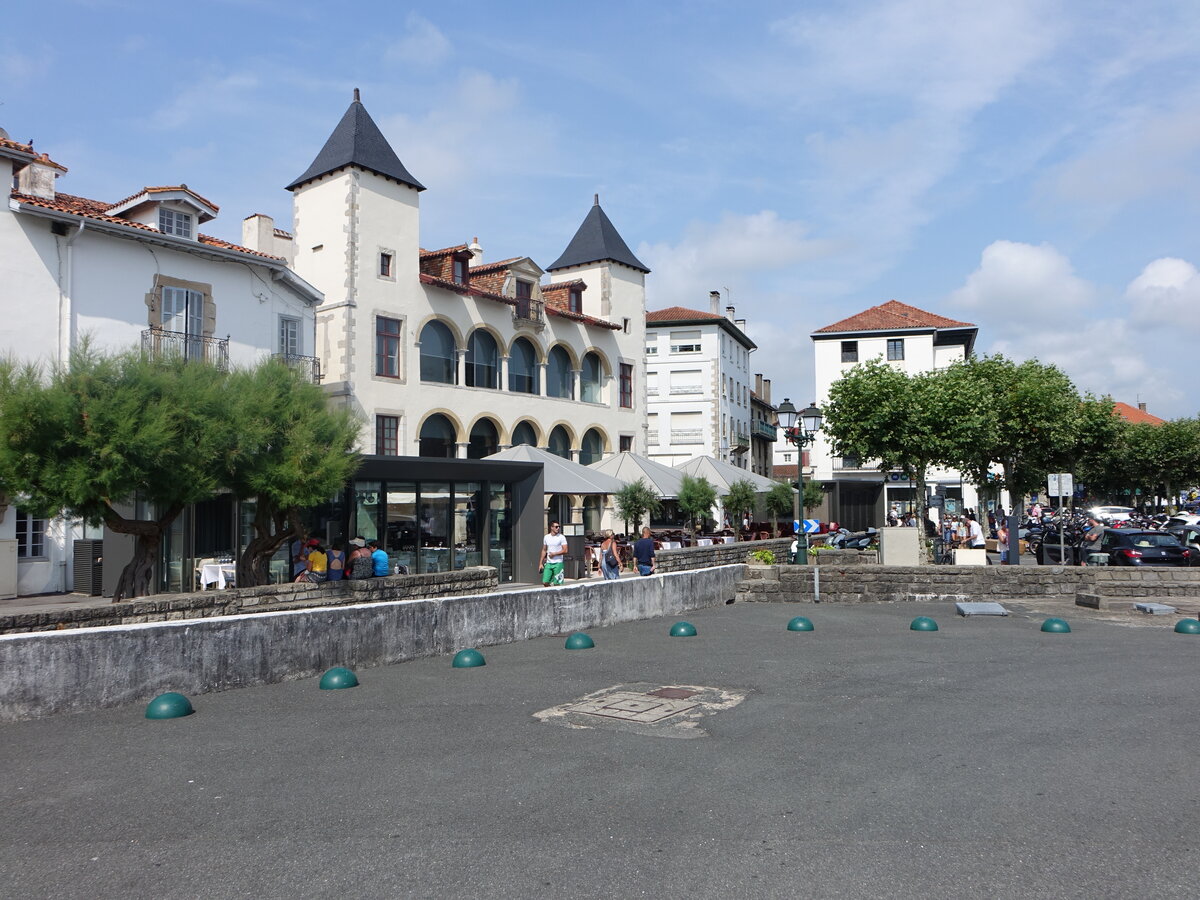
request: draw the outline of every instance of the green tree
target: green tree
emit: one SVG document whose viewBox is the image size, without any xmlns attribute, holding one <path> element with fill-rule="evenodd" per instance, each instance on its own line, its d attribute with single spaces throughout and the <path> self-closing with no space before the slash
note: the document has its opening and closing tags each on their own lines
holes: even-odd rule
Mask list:
<svg viewBox="0 0 1200 900">
<path fill-rule="evenodd" d="M 632 533 L 630 528 L 631 522 L 635 529 L 647 514 L 657 515 L 661 509 L 661 500 L 657 493 L 640 477 L 637 481 L 627 484 L 613 495 L 618 513 L 624 522 L 627 535 Z"/>
<path fill-rule="evenodd" d="M 5 471 L 8 487 L 26 495 L 26 505 L 46 516 L 61 514 L 136 537 L 133 556 L 118 578 L 113 601 L 144 595 L 152 590 L 152 572 L 165 533 L 185 506 L 211 497 L 220 486 L 220 469 L 235 428 L 224 374 L 213 367 L 181 359 L 151 359 L 134 352 L 106 357 L 84 344 L 74 352 L 68 365 L 53 368 L 45 378 L 39 368 L 0 364 L 0 471 Z"/>
<path fill-rule="evenodd" d="M 696 531 L 696 522 L 698 518 L 702 521 L 710 515 L 717 498 L 716 488 L 705 478 L 688 475 L 683 475 L 677 502 L 680 510 L 689 517 L 692 531 Z"/>
<path fill-rule="evenodd" d="M 240 500 L 253 503 L 252 536 L 237 562 L 237 583 L 244 586 L 269 583 L 269 561 L 282 544 L 300 535 L 300 510 L 327 500 L 343 487 L 359 465 L 359 457 L 353 451 L 360 426 L 350 410 L 330 408 L 321 388 L 279 361 L 267 360 L 253 368 L 236 371 L 230 376 L 229 390 L 233 398 L 231 415 L 238 425 L 233 443 L 225 457 L 224 485 Z"/>
<path fill-rule="evenodd" d="M 775 516 L 776 527 L 778 528 L 780 518 L 785 517 L 790 521 L 794 510 L 794 498 L 795 490 L 789 482 L 778 482 L 766 493 L 765 502 L 768 511 Z"/>
<path fill-rule="evenodd" d="M 802 510 L 807 513 L 820 506 L 824 501 L 824 492 L 821 483 L 810 480 L 804 483 L 802 502 Z"/>
<path fill-rule="evenodd" d="M 752 483 L 745 479 L 740 479 L 730 484 L 728 493 L 722 498 L 722 502 L 725 514 L 733 521 L 738 521 L 744 513 L 753 516 L 757 494 Z"/>
</svg>

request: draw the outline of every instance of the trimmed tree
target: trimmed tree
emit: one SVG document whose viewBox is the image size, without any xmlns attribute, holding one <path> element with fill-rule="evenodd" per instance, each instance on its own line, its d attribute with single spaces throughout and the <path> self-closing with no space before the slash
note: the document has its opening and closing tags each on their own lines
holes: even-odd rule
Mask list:
<svg viewBox="0 0 1200 900">
<path fill-rule="evenodd" d="M 46 378 L 38 368 L 0 365 L 0 465 L 9 487 L 27 496 L 23 503 L 45 516 L 61 514 L 135 537 L 134 555 L 118 578 L 113 602 L 151 593 L 153 567 L 167 530 L 185 506 L 211 497 L 220 486 L 220 468 L 237 427 L 233 419 L 226 375 L 212 366 L 179 358 L 151 359 L 134 352 L 109 357 L 96 352 L 85 343 L 74 352 L 68 365 L 53 368 Z"/>
<path fill-rule="evenodd" d="M 778 530 L 781 516 L 790 519 L 794 511 L 794 498 L 795 490 L 790 483 L 778 482 L 766 493 L 765 502 L 768 512 L 774 515 L 777 530 Z"/>
<path fill-rule="evenodd" d="M 253 368 L 232 373 L 229 388 L 234 397 L 233 416 L 238 425 L 234 444 L 227 455 L 223 482 L 239 500 L 253 502 L 252 536 L 237 562 L 237 584 L 245 586 L 269 583 L 269 561 L 284 543 L 300 535 L 300 511 L 329 499 L 344 486 L 360 462 L 353 450 L 360 426 L 351 410 L 330 408 L 320 387 L 277 360 L 267 360 Z"/>
<path fill-rule="evenodd" d="M 753 513 L 757 495 L 752 483 L 745 479 L 739 479 L 731 484 L 728 493 L 722 497 L 722 502 L 726 516 L 733 512 L 735 522 L 742 514 Z"/>
<path fill-rule="evenodd" d="M 630 534 L 630 523 L 637 527 L 647 514 L 656 515 L 661 508 L 661 501 L 657 493 L 642 478 L 627 484 L 613 495 L 618 513 L 624 522 L 626 534 Z"/>
<path fill-rule="evenodd" d="M 716 488 L 705 478 L 688 475 L 683 475 L 677 502 L 680 511 L 689 517 L 691 529 L 695 533 L 697 519 L 703 519 L 710 515 L 717 498 Z"/>
</svg>

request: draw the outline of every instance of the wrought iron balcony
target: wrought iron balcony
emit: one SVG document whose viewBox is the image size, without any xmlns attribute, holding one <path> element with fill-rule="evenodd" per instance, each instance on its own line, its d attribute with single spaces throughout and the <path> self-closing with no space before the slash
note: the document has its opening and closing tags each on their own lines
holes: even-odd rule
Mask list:
<svg viewBox="0 0 1200 900">
<path fill-rule="evenodd" d="M 191 361 L 208 363 L 223 371 L 228 370 L 229 360 L 229 338 L 222 339 L 206 336 L 169 331 L 154 326 L 143 331 L 141 345 L 144 353 L 163 358 L 180 358 Z"/>
<path fill-rule="evenodd" d="M 517 298 L 513 313 L 513 321 L 514 327 L 527 327 L 540 332 L 545 327 L 544 301 L 531 298 Z"/>
<path fill-rule="evenodd" d="M 315 384 L 320 384 L 322 377 L 320 359 L 316 357 L 276 353 L 272 358 L 280 361 L 303 374 L 305 378 L 310 380 Z"/>
<path fill-rule="evenodd" d="M 748 434 L 740 432 L 737 432 L 734 436 L 734 440 L 733 447 L 736 451 L 741 452 L 749 449 L 750 445 L 750 438 Z"/>
<path fill-rule="evenodd" d="M 776 426 L 770 424 L 759 420 L 752 421 L 752 436 L 761 438 L 771 442 L 777 441 L 777 433 Z"/>
</svg>

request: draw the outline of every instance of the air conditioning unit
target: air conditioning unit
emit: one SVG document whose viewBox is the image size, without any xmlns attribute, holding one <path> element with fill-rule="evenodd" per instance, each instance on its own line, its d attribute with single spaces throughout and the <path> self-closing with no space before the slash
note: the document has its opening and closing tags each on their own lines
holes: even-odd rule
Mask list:
<svg viewBox="0 0 1200 900">
<path fill-rule="evenodd" d="M 91 596 L 99 596 L 102 592 L 102 553 L 103 541 L 99 539 L 78 539 L 73 542 L 73 591 Z"/>
</svg>

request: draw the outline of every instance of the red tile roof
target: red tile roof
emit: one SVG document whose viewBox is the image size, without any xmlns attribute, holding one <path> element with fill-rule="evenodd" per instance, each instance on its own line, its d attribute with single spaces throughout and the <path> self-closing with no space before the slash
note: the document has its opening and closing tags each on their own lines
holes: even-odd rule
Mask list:
<svg viewBox="0 0 1200 900">
<path fill-rule="evenodd" d="M 646 315 L 646 321 L 650 323 L 693 320 L 700 319 L 719 320 L 727 318 L 721 315 L 689 309 L 679 306 L 674 306 L 662 310 L 648 311 Z"/>
<path fill-rule="evenodd" d="M 37 162 L 57 169 L 65 173 L 68 171 L 66 167 L 54 161 L 45 153 L 38 154 L 33 148 L 32 143 L 24 143 L 6 138 L 0 137 L 0 149 L 5 149 L 23 154 L 28 154 L 34 157 Z"/>
<path fill-rule="evenodd" d="M 148 186 L 117 202 L 110 205 L 109 209 L 120 207 L 142 195 L 163 192 L 181 191 L 189 194 L 214 211 L 219 211 L 219 207 L 213 203 L 189 188 L 184 184 L 174 186 Z"/>
<path fill-rule="evenodd" d="M 106 213 L 113 205 L 102 202 L 58 192 L 53 200 L 12 192 L 11 197 L 20 203 L 90 219 L 119 225 L 158 235 L 158 230 L 150 226 Z M 197 242 L 204 245 L 238 252 L 275 261 L 287 262 L 283 258 L 251 249 L 203 234 L 197 234 Z"/>
<path fill-rule="evenodd" d="M 1115 402 L 1113 411 L 1114 415 L 1128 422 L 1135 424 L 1143 424 L 1160 425 L 1165 424 L 1166 420 L 1153 415 L 1135 406 L 1122 402 Z"/>
<path fill-rule="evenodd" d="M 506 296 L 497 292 L 481 288 L 474 284 L 464 285 L 426 273 L 420 273 L 419 278 L 421 283 L 444 288 L 466 296 L 471 296 L 491 300 L 515 307 L 517 303 L 516 298 Z M 557 308 L 547 303 L 544 308 L 547 314 L 592 326 L 614 330 L 621 330 L 624 326 L 594 317 Z"/>
<path fill-rule="evenodd" d="M 525 258 L 523 257 L 516 257 L 470 267 L 470 274 L 483 273 L 489 272 L 499 268 L 505 268 Z"/>
<path fill-rule="evenodd" d="M 871 308 L 813 332 L 813 334 L 867 331 L 911 330 L 950 328 L 975 328 L 973 324 L 949 319 L 891 299 L 886 303 Z"/>
</svg>

